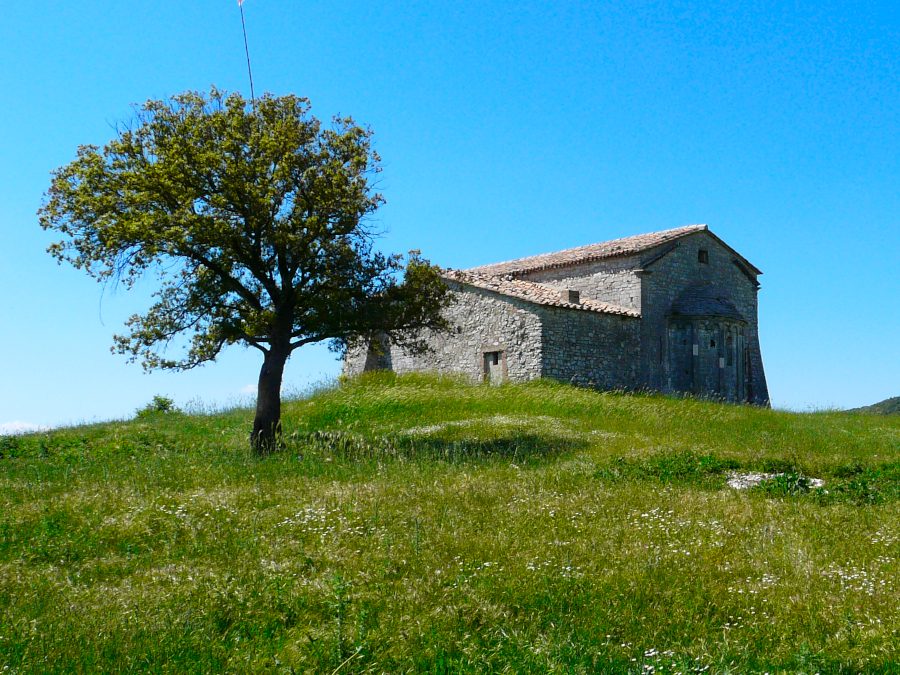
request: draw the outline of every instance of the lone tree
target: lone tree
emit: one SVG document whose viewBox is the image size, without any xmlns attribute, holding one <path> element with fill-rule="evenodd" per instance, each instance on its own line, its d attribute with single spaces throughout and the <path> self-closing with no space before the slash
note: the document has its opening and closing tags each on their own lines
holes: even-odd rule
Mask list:
<svg viewBox="0 0 900 675">
<path fill-rule="evenodd" d="M 450 298 L 437 269 L 412 251 L 408 257 L 378 253 L 373 247 L 374 230 L 367 219 L 384 201 L 370 183 L 380 169 L 371 131 L 342 116 L 325 125 L 311 115 L 308 99 L 266 95 L 251 104 L 238 94 L 227 95 L 213 88 L 208 95 L 191 91 L 166 100 L 151 100 L 135 109 L 135 122 L 121 128 L 105 147 L 81 146 L 73 162 L 55 171 L 39 214 L 41 226 L 64 236 L 47 251 L 101 281 L 114 280 L 129 288 L 146 273 L 156 275 L 160 285 L 150 310 L 127 320 L 127 334 L 114 336 L 114 351 L 142 361 L 145 368 L 185 370 L 213 360 L 227 344 L 244 343 L 263 353 L 251 445 L 259 453 L 275 448 L 280 427 L 282 375 L 289 354 L 304 345 L 329 339 L 338 352 L 376 333 L 413 351 L 426 349 L 420 331 L 447 328 L 440 312 Z M 185 348 L 181 358 L 169 358 L 167 347 L 179 347 Z"/>
</svg>

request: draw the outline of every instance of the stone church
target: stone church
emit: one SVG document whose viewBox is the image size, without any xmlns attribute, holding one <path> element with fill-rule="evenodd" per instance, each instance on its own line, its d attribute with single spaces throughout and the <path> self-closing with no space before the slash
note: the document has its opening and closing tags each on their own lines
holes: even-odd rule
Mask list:
<svg viewBox="0 0 900 675">
<path fill-rule="evenodd" d="M 430 352 L 416 356 L 390 344 L 372 344 L 347 353 L 344 364 L 345 375 L 378 369 L 462 374 L 477 382 L 523 381 L 543 377 L 604 389 L 651 390 L 767 405 L 769 401 L 758 336 L 757 297 L 761 271 L 703 225 L 693 225 L 463 270 L 444 270 L 444 280 L 455 292 L 456 301 L 446 312 L 452 326 L 449 332 L 429 334 Z"/>
</svg>

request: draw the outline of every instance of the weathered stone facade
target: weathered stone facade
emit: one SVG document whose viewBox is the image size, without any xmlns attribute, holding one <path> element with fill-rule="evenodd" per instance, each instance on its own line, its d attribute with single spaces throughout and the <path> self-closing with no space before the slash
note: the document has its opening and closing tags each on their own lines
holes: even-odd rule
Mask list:
<svg viewBox="0 0 900 675">
<path fill-rule="evenodd" d="M 521 300 L 501 296 L 484 290 L 456 285 L 456 302 L 446 311 L 452 327 L 448 332 L 427 335 L 431 350 L 423 355 L 410 354 L 396 347 L 390 348 L 392 370 L 399 373 L 415 371 L 433 371 L 462 374 L 476 381 L 485 377 L 484 354 L 500 352 L 500 366 L 505 370 L 500 377 L 514 381 L 524 381 L 542 376 L 542 318 L 540 312 L 543 308 Z"/>
<path fill-rule="evenodd" d="M 634 388 L 638 386 L 639 360 L 639 319 L 635 317 L 574 311 L 563 308 L 548 307 L 544 309 L 542 376 L 572 383 L 606 389 Z"/>
<path fill-rule="evenodd" d="M 701 224 L 461 271 L 448 270 L 444 277 L 455 293 L 456 302 L 446 312 L 452 328 L 448 333 L 427 335 L 431 350 L 423 355 L 411 355 L 392 345 L 349 352 L 343 368 L 346 374 L 387 367 L 397 372 L 430 371 L 462 374 L 475 381 L 518 381 L 546 377 L 606 389 L 648 389 L 691 394 L 766 405 L 769 399 L 759 344 L 757 314 L 758 270 Z"/>
</svg>

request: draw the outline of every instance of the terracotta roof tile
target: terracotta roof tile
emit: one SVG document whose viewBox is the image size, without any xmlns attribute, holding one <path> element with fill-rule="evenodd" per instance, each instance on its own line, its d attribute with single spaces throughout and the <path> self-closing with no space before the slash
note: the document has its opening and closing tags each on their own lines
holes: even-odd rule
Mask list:
<svg viewBox="0 0 900 675">
<path fill-rule="evenodd" d="M 709 230 L 706 224 L 697 224 L 656 232 L 632 236 L 570 249 L 472 268 L 467 271 L 481 275 L 517 275 L 535 271 L 569 266 L 609 258 L 634 254 L 641 252 L 695 232 Z"/>
<path fill-rule="evenodd" d="M 641 314 L 637 310 L 583 297 L 579 303 L 563 302 L 560 289 L 549 285 L 517 279 L 507 276 L 492 276 L 459 270 L 444 270 L 442 276 L 446 279 L 528 301 L 536 304 L 577 310 L 639 318 Z"/>
</svg>

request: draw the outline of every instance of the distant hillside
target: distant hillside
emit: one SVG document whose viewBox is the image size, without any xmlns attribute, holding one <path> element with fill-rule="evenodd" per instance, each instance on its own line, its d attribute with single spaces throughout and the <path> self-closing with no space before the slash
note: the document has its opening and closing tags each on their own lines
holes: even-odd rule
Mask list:
<svg viewBox="0 0 900 675">
<path fill-rule="evenodd" d="M 886 399 L 880 402 L 871 405 L 853 409 L 849 412 L 856 412 L 876 414 L 887 415 L 900 413 L 900 396 Z"/>
</svg>

